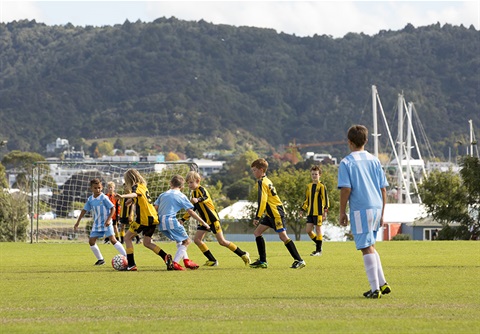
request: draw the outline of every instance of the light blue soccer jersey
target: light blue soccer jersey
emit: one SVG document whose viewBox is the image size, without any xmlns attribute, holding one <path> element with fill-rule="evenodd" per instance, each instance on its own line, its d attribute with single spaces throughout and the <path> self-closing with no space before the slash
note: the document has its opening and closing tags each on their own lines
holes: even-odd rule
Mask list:
<svg viewBox="0 0 480 334">
<path fill-rule="evenodd" d="M 350 217 L 352 232 L 354 234 L 366 233 L 370 231 L 378 231 L 383 203 L 381 188 L 386 188 L 388 185 L 385 174 L 378 159 L 367 151 L 355 151 L 346 156 L 340 163 L 338 174 L 338 188 L 351 188 L 350 198 L 349 196 Z"/>
<path fill-rule="evenodd" d="M 106 231 L 109 227 L 105 227 L 105 223 L 110 213 L 110 209 L 115 206 L 103 192 L 97 197 L 95 199 L 93 195 L 90 196 L 84 206 L 84 210 L 89 211 L 92 215 L 94 219 L 92 228 L 92 232 L 102 232 Z"/>
<path fill-rule="evenodd" d="M 178 221 L 176 217 L 177 213 L 182 209 L 188 210 L 189 209 L 194 209 L 193 205 L 190 201 L 185 194 L 178 190 L 171 189 L 161 194 L 160 194 L 154 204 L 158 207 L 159 229 L 162 231 L 174 229 L 179 226 L 183 226 Z"/>
</svg>

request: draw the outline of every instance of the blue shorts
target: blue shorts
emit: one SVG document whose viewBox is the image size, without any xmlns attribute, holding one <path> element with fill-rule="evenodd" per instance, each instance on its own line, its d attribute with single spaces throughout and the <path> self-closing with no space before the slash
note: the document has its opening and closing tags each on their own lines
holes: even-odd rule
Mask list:
<svg viewBox="0 0 480 334">
<path fill-rule="evenodd" d="M 109 237 L 113 235 L 114 235 L 114 229 L 112 224 L 111 224 L 103 231 L 91 231 L 90 236 L 90 238 L 100 238 Z"/>
<path fill-rule="evenodd" d="M 189 238 L 183 225 L 179 225 L 173 229 L 165 230 L 160 230 L 161 233 L 171 240 L 178 242 L 183 242 L 183 241 L 188 239 Z"/>
<path fill-rule="evenodd" d="M 373 231 L 369 232 L 360 234 L 355 234 L 353 235 L 357 251 L 374 245 L 376 241 L 377 233 L 377 231 Z"/>
</svg>

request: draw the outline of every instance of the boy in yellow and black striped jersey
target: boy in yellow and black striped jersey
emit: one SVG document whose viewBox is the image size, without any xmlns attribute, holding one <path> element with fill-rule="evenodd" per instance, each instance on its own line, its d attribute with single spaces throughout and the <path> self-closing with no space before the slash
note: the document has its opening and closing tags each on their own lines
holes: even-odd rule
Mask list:
<svg viewBox="0 0 480 334">
<path fill-rule="evenodd" d="M 329 202 L 327 190 L 324 184 L 320 182 L 320 177 L 322 172 L 319 166 L 316 165 L 311 167 L 310 171 L 312 182 L 307 185 L 306 190 L 306 197 L 302 207 L 301 216 L 304 212 L 307 214 L 306 231 L 309 236 L 316 244 L 316 249 L 309 255 L 314 256 L 322 256 L 322 247 L 323 237 L 321 228 L 324 220 L 326 219 L 326 215 L 329 207 Z M 314 226 L 316 231 L 312 231 Z"/>
<path fill-rule="evenodd" d="M 251 163 L 251 170 L 257 181 L 257 211 L 253 223 L 256 227 L 254 234 L 259 256 L 258 260 L 250 264 L 250 268 L 267 268 L 266 248 L 265 241 L 262 234 L 269 228 L 274 229 L 288 250 L 294 261 L 290 268 L 295 269 L 302 269 L 306 264 L 297 251 L 294 241 L 289 238 L 286 232 L 285 216 L 285 212 L 283 204 L 278 195 L 271 181 L 267 178 L 266 173 L 268 167 L 268 163 L 265 159 L 261 158 Z"/>
<path fill-rule="evenodd" d="M 225 239 L 222 230 L 220 223 L 220 219 L 216 210 L 212 199 L 207 189 L 200 185 L 201 177 L 196 171 L 190 171 L 186 177 L 186 181 L 191 192 L 190 201 L 194 205 L 194 209 L 201 218 L 210 226 L 210 230 L 215 236 L 219 244 L 229 249 L 242 259 L 246 266 L 251 263 L 249 253 L 242 250 L 233 243 Z M 199 224 L 194 237 L 194 242 L 200 249 L 207 259 L 205 266 L 217 266 L 218 262 L 211 252 L 203 240 L 203 239 L 208 231 L 203 225 Z M 191 217 L 190 216 L 187 211 L 181 220 L 184 222 Z"/>
</svg>

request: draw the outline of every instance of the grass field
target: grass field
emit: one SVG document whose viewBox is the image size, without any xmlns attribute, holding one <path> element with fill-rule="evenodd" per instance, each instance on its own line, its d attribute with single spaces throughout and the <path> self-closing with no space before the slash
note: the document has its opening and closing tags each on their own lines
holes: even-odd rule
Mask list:
<svg viewBox="0 0 480 334">
<path fill-rule="evenodd" d="M 314 243 L 304 241 L 296 243 L 308 266 L 300 270 L 289 269 L 292 259 L 281 242 L 267 242 L 269 269 L 252 269 L 244 267 L 242 260 L 226 249 L 213 242 L 207 243 L 220 262 L 220 267 L 209 268 L 201 267 L 197 271 L 167 272 L 161 259 L 138 244 L 135 249 L 139 272 L 116 272 L 108 265 L 94 268 L 95 259 L 87 243 L 28 244 L 20 243 L 0 243 L 0 279 L 1 287 L 0 310 L 1 333 L 153 333 L 389 333 L 478 333 L 480 326 L 480 242 L 443 241 L 427 242 L 402 241 L 378 243 L 377 248 L 381 256 L 386 277 L 392 288 L 392 293 L 377 300 L 365 299 L 361 294 L 369 289 L 360 252 L 356 251 L 352 242 L 326 242 L 323 257 L 308 257 Z M 206 260 L 193 244 L 189 249 L 190 257 L 199 264 Z M 239 242 L 238 246 L 250 252 L 253 261 L 257 255 L 255 243 Z M 117 254 L 112 245 L 99 245 L 107 261 Z M 175 247 L 173 243 L 158 243 L 168 252 L 173 252 Z"/>
</svg>

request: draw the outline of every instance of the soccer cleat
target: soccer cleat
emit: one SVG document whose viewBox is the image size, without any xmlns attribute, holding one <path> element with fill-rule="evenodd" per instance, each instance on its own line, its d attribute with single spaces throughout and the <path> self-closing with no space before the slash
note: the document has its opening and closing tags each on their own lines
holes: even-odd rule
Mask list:
<svg viewBox="0 0 480 334">
<path fill-rule="evenodd" d="M 241 257 L 245 264 L 245 266 L 250 265 L 251 261 L 249 255 L 248 251 L 247 253 L 246 251 L 245 254 L 241 256 Z"/>
<path fill-rule="evenodd" d="M 314 251 L 309 255 L 312 256 L 320 256 L 322 255 L 322 251 Z"/>
<path fill-rule="evenodd" d="M 185 271 L 185 268 L 184 268 L 179 264 L 177 262 L 173 262 L 173 270 L 180 271 Z"/>
<path fill-rule="evenodd" d="M 213 267 L 218 266 L 218 262 L 216 259 L 215 261 L 207 260 L 204 265 L 205 266 Z"/>
<path fill-rule="evenodd" d="M 169 271 L 174 270 L 173 262 L 171 254 L 167 254 L 165 257 L 165 262 L 167 267 L 167 271 L 168 269 Z"/>
<path fill-rule="evenodd" d="M 298 261 L 299 260 L 295 260 L 290 268 L 295 269 L 300 269 L 306 266 L 306 264 L 304 260 Z"/>
<path fill-rule="evenodd" d="M 264 268 L 262 269 L 268 268 L 268 263 L 266 262 L 260 261 L 259 259 L 254 262 L 250 264 L 250 268 Z"/>
<path fill-rule="evenodd" d="M 389 283 L 386 283 L 380 287 L 381 293 L 383 295 L 389 294 L 391 291 L 391 287 L 387 284 Z"/>
<path fill-rule="evenodd" d="M 194 270 L 199 268 L 199 265 L 189 259 L 184 259 L 184 264 L 186 268 Z"/>
<path fill-rule="evenodd" d="M 380 290 L 374 290 L 376 291 L 369 290 L 363 294 L 365 298 L 373 299 L 377 299 L 381 298 L 382 294 Z"/>
<path fill-rule="evenodd" d="M 128 267 L 127 266 L 126 271 L 137 271 L 137 267 L 138 266 L 134 265 L 130 267 Z"/>
<path fill-rule="evenodd" d="M 105 264 L 105 261 L 102 259 L 95 262 L 97 263 L 93 264 L 96 266 L 100 266 Z"/>
</svg>

